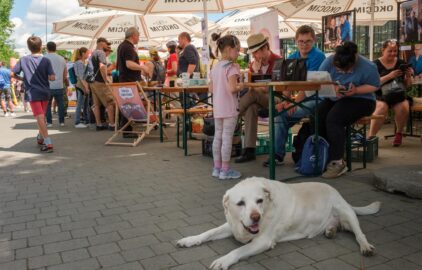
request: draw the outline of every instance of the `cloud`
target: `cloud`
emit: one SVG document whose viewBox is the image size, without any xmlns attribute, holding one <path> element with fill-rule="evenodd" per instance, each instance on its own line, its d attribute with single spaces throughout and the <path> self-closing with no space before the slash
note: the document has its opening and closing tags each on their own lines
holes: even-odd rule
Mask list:
<svg viewBox="0 0 422 270">
<path fill-rule="evenodd" d="M 48 39 L 50 40 L 55 35 L 51 35 L 52 23 L 65 17 L 77 14 L 85 8 L 78 6 L 78 1 L 70 0 L 66 1 L 60 0 L 32 0 L 29 6 L 27 14 L 24 18 L 11 18 L 11 20 L 14 24 L 14 31 L 11 36 L 10 40 L 14 41 L 15 49 L 20 55 L 29 53 L 26 43 L 27 38 L 33 34 L 38 35 L 44 42 L 46 29 L 45 30 L 46 9 L 45 5 L 47 1 L 47 27 Z"/>
</svg>

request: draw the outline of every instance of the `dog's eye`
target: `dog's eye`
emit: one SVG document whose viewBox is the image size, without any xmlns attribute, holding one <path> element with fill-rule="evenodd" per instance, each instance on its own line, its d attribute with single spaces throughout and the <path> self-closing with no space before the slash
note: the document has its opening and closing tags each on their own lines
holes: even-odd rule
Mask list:
<svg viewBox="0 0 422 270">
<path fill-rule="evenodd" d="M 263 199 L 259 199 L 256 201 L 257 204 L 261 204 L 263 201 Z"/>
<path fill-rule="evenodd" d="M 244 201 L 239 201 L 237 204 L 237 206 L 244 206 L 245 205 Z"/>
</svg>

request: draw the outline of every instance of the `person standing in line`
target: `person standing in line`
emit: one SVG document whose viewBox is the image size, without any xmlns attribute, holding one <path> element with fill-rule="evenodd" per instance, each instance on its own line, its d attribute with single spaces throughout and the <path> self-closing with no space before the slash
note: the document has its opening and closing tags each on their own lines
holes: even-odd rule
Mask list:
<svg viewBox="0 0 422 270">
<path fill-rule="evenodd" d="M 174 41 L 170 41 L 166 43 L 167 50 L 168 48 L 169 56 L 167 62 L 166 69 L 166 73 L 167 79 L 169 83 L 169 86 L 174 86 L 174 82 L 177 78 L 177 67 L 178 61 L 176 51 L 177 43 Z"/>
<path fill-rule="evenodd" d="M 233 135 L 237 122 L 239 111 L 239 103 L 237 93 L 243 89 L 243 83 L 237 84 L 240 74 L 240 67 L 236 62 L 240 49 L 240 42 L 237 37 L 231 35 L 227 35 L 217 40 L 217 46 L 222 55 L 221 61 L 217 63 L 210 73 L 210 83 L 209 88 L 213 95 L 213 110 L 215 125 L 215 131 L 213 143 L 213 155 L 214 165 L 212 173 L 212 177 L 217 177 L 221 180 L 230 179 L 236 179 L 241 177 L 241 173 L 235 170 L 230 168 L 230 163 Z"/>
<path fill-rule="evenodd" d="M 12 101 L 11 90 L 11 75 L 10 77 L 11 71 L 5 66 L 4 62 L 0 62 L 0 95 L 1 107 L 3 111 L 5 117 L 12 116 L 10 117 L 15 117 L 16 115 L 14 111 L 14 106 Z M 9 113 L 6 105 L 6 101 L 9 109 Z"/>
<path fill-rule="evenodd" d="M 144 66 L 140 65 L 139 57 L 137 53 L 135 45 L 138 44 L 140 34 L 136 27 L 131 27 L 126 30 L 125 35 L 125 40 L 118 46 L 117 51 L 117 68 L 119 76 L 119 82 L 137 82 L 141 81 L 141 72 L 148 72 L 149 69 Z M 123 127 L 128 121 L 128 120 L 124 115 L 120 115 L 119 119 L 119 127 Z M 123 138 L 134 138 L 138 136 L 135 134 L 127 133 L 123 133 Z M 132 131 L 132 126 L 128 126 L 124 131 Z"/>
<path fill-rule="evenodd" d="M 95 77 L 94 82 L 90 84 L 90 87 L 92 94 L 94 106 L 93 111 L 95 116 L 96 126 L 96 130 L 99 131 L 107 129 L 111 130 L 115 130 L 115 118 L 114 120 L 115 105 L 114 98 L 112 94 L 111 90 L 106 84 L 112 82 L 108 79 L 107 72 L 107 62 L 106 55 L 104 50 L 109 46 L 108 42 L 105 38 L 101 37 L 97 39 L 97 45 L 95 51 L 91 54 L 91 59 L 93 70 Z M 108 126 L 103 126 L 101 120 L 101 115 L 100 106 L 103 105 L 106 109 L 109 123 Z"/>
<path fill-rule="evenodd" d="M 199 63 L 199 55 L 195 47 L 191 43 L 191 38 L 188 32 L 183 32 L 179 34 L 178 39 L 179 45 L 182 49 L 179 56 L 178 61 L 177 72 L 177 76 L 185 72 L 189 74 L 189 77 L 192 77 L 193 72 L 199 72 L 200 68 Z"/>
<path fill-rule="evenodd" d="M 41 146 L 40 150 L 43 152 L 53 152 L 53 145 L 50 137 L 49 137 L 45 119 L 45 115 L 50 98 L 51 95 L 49 81 L 55 81 L 55 76 L 52 65 L 49 59 L 41 54 L 42 48 L 42 42 L 40 38 L 36 36 L 30 36 L 27 41 L 28 48 L 31 52 L 31 55 L 22 57 L 13 69 L 13 76 L 17 79 L 24 80 L 26 91 L 34 117 L 37 121 L 39 132 L 37 136 L 37 143 Z M 24 73 L 24 77 L 17 76 L 22 72 Z"/>
<path fill-rule="evenodd" d="M 64 95 L 66 94 L 66 90 L 69 85 L 69 81 L 67 75 L 67 68 L 65 59 L 61 56 L 56 53 L 56 43 L 49 41 L 46 46 L 48 54 L 45 57 L 50 60 L 53 67 L 54 72 L 56 75 L 55 80 L 50 82 L 50 89 L 51 93 L 50 100 L 48 106 L 46 115 L 47 121 L 47 127 L 52 127 L 52 115 L 51 111 L 52 99 L 54 98 L 57 104 L 58 108 L 58 114 L 60 126 L 64 126 L 65 117 L 64 102 Z"/>
<path fill-rule="evenodd" d="M 77 104 L 75 114 L 75 128 L 85 128 L 88 126 L 80 121 L 81 117 L 81 112 L 83 109 L 84 120 L 88 125 L 90 122 L 90 109 L 88 103 L 88 98 L 90 90 L 89 91 L 89 86 L 87 82 L 85 77 L 86 75 L 85 71 L 86 67 L 86 61 L 88 57 L 88 49 L 85 47 L 81 47 L 76 51 L 76 55 L 74 65 L 74 69 L 77 80 L 77 82 L 75 86 L 76 90 L 77 98 Z"/>
</svg>

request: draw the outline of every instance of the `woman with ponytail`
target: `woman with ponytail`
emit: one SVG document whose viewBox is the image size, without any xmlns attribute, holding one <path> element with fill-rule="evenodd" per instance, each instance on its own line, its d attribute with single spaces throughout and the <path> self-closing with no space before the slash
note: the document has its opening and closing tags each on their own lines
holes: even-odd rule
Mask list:
<svg viewBox="0 0 422 270">
<path fill-rule="evenodd" d="M 86 128 L 87 126 L 80 122 L 81 111 L 83 108 L 84 119 L 87 124 L 89 124 L 89 119 L 90 117 L 88 101 L 89 89 L 88 83 L 86 81 L 86 71 L 85 73 L 86 66 L 85 62 L 88 57 L 88 50 L 86 47 L 82 47 L 76 50 L 74 67 L 76 78 L 77 76 L 77 82 L 75 87 L 77 95 L 77 104 L 75 114 L 75 128 Z"/>
</svg>

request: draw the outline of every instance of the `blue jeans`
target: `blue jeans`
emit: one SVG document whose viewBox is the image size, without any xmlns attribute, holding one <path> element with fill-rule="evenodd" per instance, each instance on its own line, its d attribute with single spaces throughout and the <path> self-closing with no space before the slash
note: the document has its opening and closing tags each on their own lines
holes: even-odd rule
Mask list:
<svg viewBox="0 0 422 270">
<path fill-rule="evenodd" d="M 311 109 L 312 110 L 305 109 L 301 107 L 297 106 L 296 110 L 290 117 L 286 111 L 282 112 L 281 114 L 275 117 L 275 153 L 282 159 L 284 159 L 285 153 L 285 146 L 287 139 L 288 135 L 288 131 L 292 126 L 298 122 L 303 118 L 308 116 L 313 115 L 313 111 L 315 107 L 315 100 L 304 101 L 303 105 Z"/>
<path fill-rule="evenodd" d="M 81 89 L 77 88 L 76 87 L 77 100 L 77 104 L 75 114 L 75 125 L 78 125 L 80 122 L 81 110 L 83 110 L 83 114 L 85 123 L 88 124 L 90 123 L 90 119 L 89 106 L 88 101 L 89 103 L 88 96 L 89 95 L 84 95 L 84 93 Z"/>
<path fill-rule="evenodd" d="M 49 124 L 52 124 L 52 116 L 51 109 L 52 99 L 54 98 L 56 102 L 58 107 L 59 123 L 64 123 L 64 101 L 63 97 L 64 93 L 64 89 L 50 89 L 51 96 L 48 104 L 46 116 L 48 125 Z"/>
</svg>

